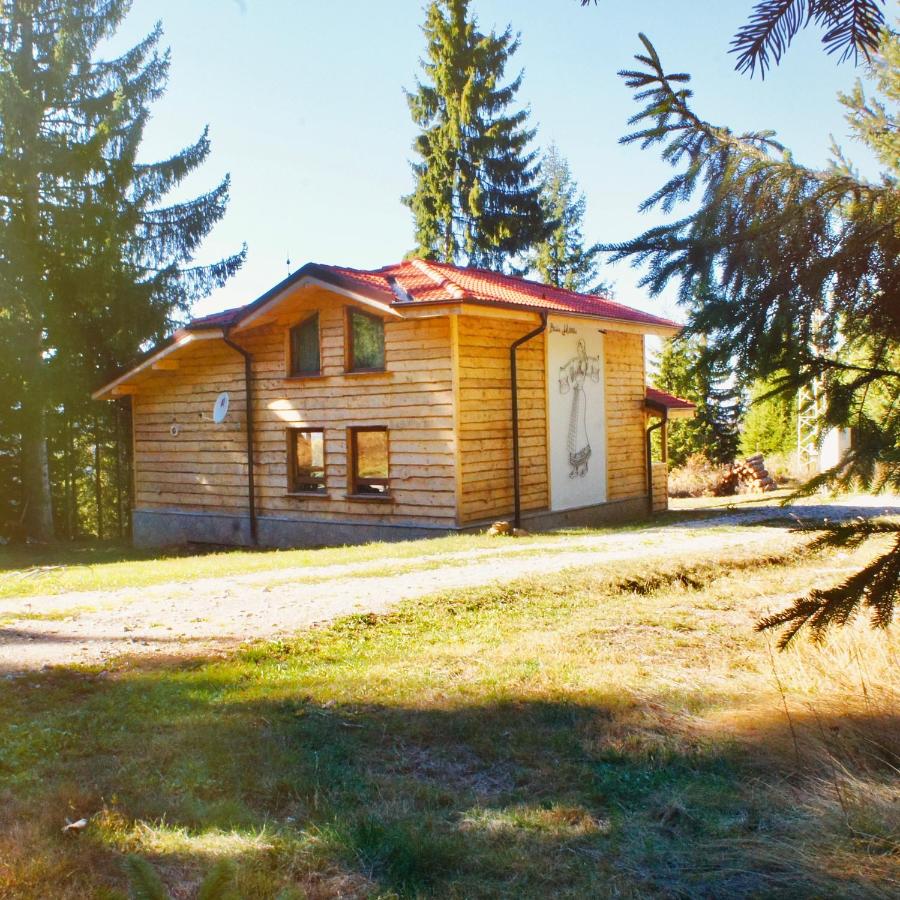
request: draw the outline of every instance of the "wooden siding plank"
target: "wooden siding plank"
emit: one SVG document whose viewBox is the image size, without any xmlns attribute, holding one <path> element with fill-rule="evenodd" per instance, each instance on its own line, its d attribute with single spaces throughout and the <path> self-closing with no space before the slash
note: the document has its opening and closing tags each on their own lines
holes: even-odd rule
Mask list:
<svg viewBox="0 0 900 900">
<path fill-rule="evenodd" d="M 513 506 L 511 399 L 509 348 L 513 341 L 533 328 L 531 323 L 465 316 L 459 317 L 458 332 L 459 358 L 459 452 L 460 486 L 459 516 L 461 524 L 488 518 L 510 516 Z M 546 385 L 544 371 L 544 336 L 540 335 L 518 349 L 518 360 L 521 490 L 522 510 L 546 509 L 548 501 L 546 410 Z"/>
</svg>

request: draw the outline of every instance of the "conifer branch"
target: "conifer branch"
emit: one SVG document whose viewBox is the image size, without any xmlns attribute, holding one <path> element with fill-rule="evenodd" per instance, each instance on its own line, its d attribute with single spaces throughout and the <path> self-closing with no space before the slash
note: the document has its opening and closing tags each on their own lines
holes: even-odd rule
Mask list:
<svg viewBox="0 0 900 900">
<path fill-rule="evenodd" d="M 826 30 L 821 40 L 828 54 L 839 53 L 840 62 L 852 60 L 856 63 L 861 55 L 868 62 L 878 48 L 881 33 L 886 25 L 883 12 L 884 0 L 759 0 L 753 8 L 749 19 L 731 41 L 731 52 L 738 54 L 736 70 L 753 75 L 758 69 L 763 78 L 772 64 L 778 64 L 799 32 L 813 23 Z M 598 5 L 600 0 L 580 0 L 581 6 Z"/>
</svg>

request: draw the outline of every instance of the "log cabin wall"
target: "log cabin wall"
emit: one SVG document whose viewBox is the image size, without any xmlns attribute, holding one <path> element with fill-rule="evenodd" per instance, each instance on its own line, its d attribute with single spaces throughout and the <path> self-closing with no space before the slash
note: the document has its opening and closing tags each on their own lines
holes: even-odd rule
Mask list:
<svg viewBox="0 0 900 900">
<path fill-rule="evenodd" d="M 510 515 L 513 509 L 511 398 L 509 351 L 512 342 L 534 328 L 535 323 L 464 315 L 457 318 L 459 447 L 459 521 L 461 525 Z M 544 335 L 539 335 L 518 349 L 521 494 L 523 511 L 546 509 L 548 503 L 547 422 Z"/>
<path fill-rule="evenodd" d="M 645 361 L 644 340 L 642 335 L 608 331 L 605 342 L 605 360 L 607 425 L 607 495 L 610 502 L 647 496 L 646 442 L 645 437 Z"/>
<path fill-rule="evenodd" d="M 345 373 L 345 299 L 319 288 L 304 290 L 265 324 L 234 333 L 234 339 L 253 354 L 257 509 L 260 518 L 451 527 L 510 516 L 513 505 L 511 404 L 509 346 L 533 327 L 534 322 L 468 314 L 417 319 L 385 319 L 385 373 Z M 246 516 L 247 492 L 243 359 L 219 339 L 194 344 L 166 369 L 142 376 L 133 395 L 136 510 L 172 509 Z M 646 497 L 644 422 L 644 344 L 642 336 L 608 331 L 606 337 L 608 501 Z M 518 349 L 522 511 L 545 511 L 549 505 L 545 339 L 541 334 Z M 389 430 L 390 500 L 348 498 L 348 427 L 384 424 Z M 325 430 L 326 496 L 289 496 L 287 429 L 302 426 Z M 287 377 L 287 329 L 314 311 L 320 312 L 321 376 L 297 378 Z M 212 423 L 213 402 L 223 389 L 232 397 L 229 415 L 222 425 Z"/>
<path fill-rule="evenodd" d="M 179 508 L 200 511 L 244 514 L 247 508 L 247 480 L 243 359 L 220 341 L 204 341 L 194 346 L 178 360 L 178 368 L 154 372 L 141 381 L 139 389 L 132 397 L 133 420 L 135 509 Z M 225 423 L 217 426 L 212 419 L 213 405 L 218 394 L 228 390 L 231 400 L 229 415 Z"/>
<path fill-rule="evenodd" d="M 456 523 L 456 450 L 449 318 L 385 319 L 385 372 L 346 374 L 344 336 L 345 306 L 344 299 L 323 291 L 305 291 L 276 322 L 235 334 L 234 340 L 253 354 L 257 509 L 259 516 L 349 522 L 452 526 Z M 178 370 L 155 375 L 134 398 L 137 509 L 167 508 L 245 514 L 247 497 L 242 358 L 218 340 L 187 353 Z M 390 499 L 353 499 L 348 496 L 348 427 L 384 424 L 389 432 Z M 288 428 L 301 426 L 324 429 L 327 494 L 323 496 L 288 496 Z M 287 378 L 287 328 L 317 309 L 320 317 L 321 376 Z M 225 424 L 217 426 L 210 420 L 215 396 L 227 389 L 233 402 Z M 174 417 L 185 423 L 177 438 L 167 431 Z"/>
</svg>

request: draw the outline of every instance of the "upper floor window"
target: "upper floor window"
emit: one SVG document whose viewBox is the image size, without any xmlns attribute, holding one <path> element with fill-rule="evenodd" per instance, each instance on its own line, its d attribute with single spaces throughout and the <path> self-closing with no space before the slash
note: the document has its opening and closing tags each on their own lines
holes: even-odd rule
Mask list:
<svg viewBox="0 0 900 900">
<path fill-rule="evenodd" d="M 347 341 L 348 345 L 347 364 L 349 371 L 382 371 L 385 367 L 384 321 L 377 316 L 352 308 L 347 309 Z"/>
<path fill-rule="evenodd" d="M 321 369 L 319 335 L 319 317 L 317 312 L 290 329 L 290 362 L 289 375 L 294 376 L 300 376 L 319 375 Z"/>
</svg>

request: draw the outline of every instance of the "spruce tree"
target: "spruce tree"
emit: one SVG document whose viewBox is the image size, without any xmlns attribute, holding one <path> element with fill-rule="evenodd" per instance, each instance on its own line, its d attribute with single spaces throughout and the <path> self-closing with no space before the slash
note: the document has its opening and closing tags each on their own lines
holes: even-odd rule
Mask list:
<svg viewBox="0 0 900 900">
<path fill-rule="evenodd" d="M 528 255 L 523 274 L 533 273 L 545 283 L 579 292 L 596 293 L 606 290 L 607 286 L 599 280 L 598 269 L 599 245 L 586 246 L 583 234 L 586 198 L 578 189 L 567 162 L 561 155 L 555 145 L 551 145 L 541 161 L 540 200 L 545 223 L 551 224 L 552 230 Z"/>
<path fill-rule="evenodd" d="M 704 342 L 697 338 L 678 338 L 666 341 L 657 361 L 657 371 L 653 379 L 656 387 L 697 404 L 696 414 L 692 419 L 671 422 L 668 429 L 668 455 L 672 465 L 681 466 L 692 456 L 698 454 L 715 463 L 728 463 L 734 460 L 738 442 L 737 424 L 740 417 L 740 407 L 735 389 L 729 382 L 729 371 L 711 354 L 707 352 Z"/>
<path fill-rule="evenodd" d="M 630 120 L 639 129 L 622 139 L 646 147 L 663 144 L 662 156 L 678 171 L 643 204 L 670 212 L 680 203 L 692 202 L 691 212 L 612 248 L 616 257 L 649 266 L 643 282 L 656 294 L 673 278 L 678 280 L 681 300 L 689 309 L 688 333 L 705 335 L 711 352 L 724 364 L 735 363 L 740 381 L 771 377 L 789 398 L 802 386 L 815 386 L 826 399 L 821 428 L 853 426 L 856 442 L 837 466 L 806 484 L 805 494 L 823 487 L 900 491 L 900 244 L 900 188 L 898 158 L 900 126 L 900 37 L 885 31 L 881 48 L 869 71 L 876 95 L 868 98 L 860 84 L 852 94 L 842 97 L 851 129 L 883 165 L 879 180 L 864 180 L 836 147 L 832 164 L 823 170 L 802 166 L 768 131 L 739 134 L 704 120 L 692 109 L 688 74 L 667 74 L 652 44 L 642 35 L 644 52 L 638 55 L 639 68 L 621 73 L 644 107 Z M 827 589 L 815 589 L 763 623 L 766 628 L 785 626 L 780 643 L 785 646 L 805 625 L 818 637 L 831 625 L 846 623 L 860 607 L 868 611 L 875 626 L 888 626 L 900 593 L 900 530 L 895 523 L 838 527 L 828 539 L 834 543 L 859 544 L 873 534 L 894 534 L 893 547 L 850 578 Z"/>
<path fill-rule="evenodd" d="M 445 262 L 500 269 L 515 256 L 527 250 L 546 233 L 539 197 L 537 153 L 529 149 L 535 133 L 527 124 L 528 111 L 511 109 L 521 85 L 521 74 L 504 84 L 505 68 L 520 44 L 508 27 L 502 34 L 481 32 L 469 8 L 469 0 L 433 0 L 427 8 L 425 25 L 426 53 L 421 63 L 425 77 L 407 97 L 412 117 L 421 130 L 413 146 L 420 160 L 412 164 L 416 182 L 414 192 L 403 199 L 414 215 L 416 254 Z"/>
<path fill-rule="evenodd" d="M 18 0 L 4 4 L 0 21 L 0 293 L 0 343 L 12 348 L 11 372 L 2 404 L 3 430 L 18 433 L 24 528 L 30 537 L 47 540 L 54 536 L 49 449 L 50 419 L 61 414 L 83 431 L 85 417 L 98 416 L 96 408 L 88 412 L 88 394 L 99 378 L 131 359 L 146 342 L 162 338 L 195 300 L 226 279 L 242 263 L 243 251 L 212 265 L 195 266 L 192 261 L 202 239 L 224 214 L 228 195 L 227 177 L 204 196 L 166 206 L 163 199 L 207 158 L 210 146 L 205 131 L 197 142 L 163 162 L 147 164 L 137 158 L 151 103 L 163 93 L 168 73 L 168 54 L 159 54 L 160 27 L 129 51 L 112 60 L 94 59 L 99 44 L 113 34 L 131 5 L 127 0 Z"/>
</svg>

